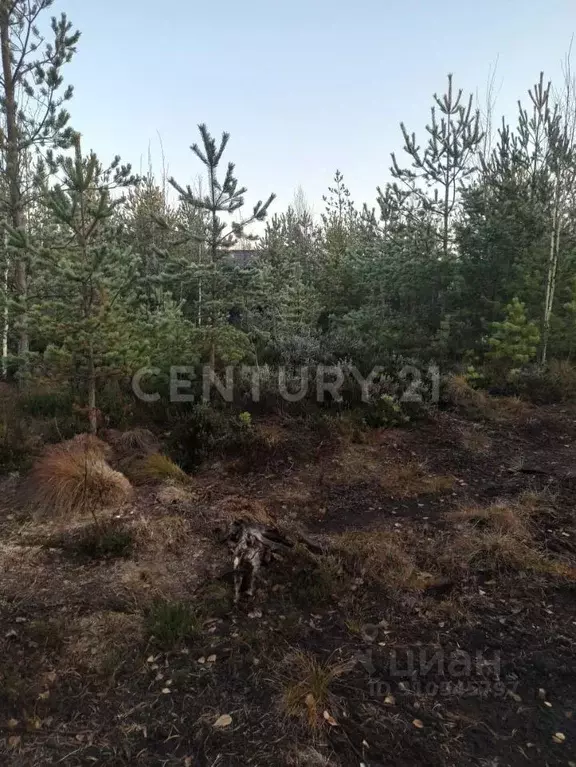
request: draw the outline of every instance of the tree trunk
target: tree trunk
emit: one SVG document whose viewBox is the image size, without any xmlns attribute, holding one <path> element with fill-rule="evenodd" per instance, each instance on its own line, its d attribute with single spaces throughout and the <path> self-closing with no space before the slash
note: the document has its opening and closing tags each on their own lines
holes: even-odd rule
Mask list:
<svg viewBox="0 0 576 767">
<path fill-rule="evenodd" d="M 21 229 L 24 223 L 20 187 L 20 168 L 19 135 L 17 120 L 17 107 L 11 57 L 10 34 L 10 19 L 8 11 L 4 10 L 0 18 L 0 39 L 4 85 L 4 96 L 6 119 L 6 135 L 4 139 L 4 149 L 6 161 L 6 172 L 9 195 L 9 218 L 13 229 Z M 16 287 L 19 303 L 17 316 L 18 334 L 18 353 L 20 360 L 20 385 L 25 386 L 28 362 L 29 342 L 27 324 L 27 272 L 25 260 L 20 259 L 15 266 Z"/>
<path fill-rule="evenodd" d="M 552 228 L 550 236 L 550 251 L 547 278 L 543 325 L 543 330 L 542 347 L 540 361 L 542 365 L 546 365 L 550 327 L 550 322 L 555 295 L 556 281 L 560 240 L 561 219 L 560 212 L 560 180 L 556 178 L 556 184 L 552 223 Z"/>
<path fill-rule="evenodd" d="M 87 388 L 88 411 L 90 430 L 91 434 L 96 434 L 98 429 L 98 416 L 96 404 L 96 378 L 92 343 L 90 343 L 89 354 L 89 360 Z"/>
</svg>

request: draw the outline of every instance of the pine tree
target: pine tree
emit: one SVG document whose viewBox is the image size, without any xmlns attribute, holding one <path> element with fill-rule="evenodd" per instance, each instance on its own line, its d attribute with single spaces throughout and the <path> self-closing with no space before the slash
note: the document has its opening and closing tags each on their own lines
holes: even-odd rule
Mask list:
<svg viewBox="0 0 576 767">
<path fill-rule="evenodd" d="M 240 187 L 234 175 L 235 165 L 229 162 L 223 180 L 218 179 L 219 167 L 230 137 L 228 133 L 223 133 L 219 145 L 211 135 L 203 123 L 199 127 L 202 145 L 193 144 L 191 149 L 206 168 L 207 178 L 207 192 L 204 196 L 195 192 L 190 185 L 183 187 L 172 177 L 168 181 L 178 193 L 183 204 L 194 211 L 206 213 L 206 232 L 198 233 L 197 229 L 185 231 L 185 227 L 180 228 L 188 238 L 203 243 L 207 259 L 201 270 L 202 299 L 210 330 L 210 364 L 215 367 L 217 327 L 226 321 L 229 308 L 226 273 L 224 259 L 226 252 L 240 240 L 253 237 L 245 230 L 251 223 L 264 221 L 275 195 L 270 195 L 266 202 L 259 201 L 247 217 L 230 220 L 244 208 L 246 188 Z"/>
<path fill-rule="evenodd" d="M 69 116 L 63 105 L 72 97 L 73 89 L 69 86 L 63 90 L 62 68 L 73 56 L 81 33 L 73 30 L 65 14 L 58 19 L 52 18 L 52 42 L 46 42 L 37 25 L 40 18 L 53 4 L 54 0 L 0 0 L 0 42 L 2 61 L 0 76 L 0 107 L 3 123 L 0 133 L 0 144 L 7 180 L 7 195 L 4 200 L 8 224 L 22 237 L 25 223 L 24 213 L 31 190 L 24 186 L 23 158 L 41 147 L 50 146 L 65 146 L 72 135 L 67 125 Z M 22 374 L 26 370 L 29 342 L 27 322 L 28 265 L 26 248 L 18 247 L 15 275 L 17 298 L 18 350 Z"/>
<path fill-rule="evenodd" d="M 93 151 L 86 158 L 81 154 L 80 137 L 77 133 L 74 138 L 75 156 L 47 156 L 50 171 L 61 176 L 61 182 L 45 190 L 45 204 L 58 226 L 57 241 L 40 253 L 46 267 L 54 276 L 54 290 L 32 309 L 39 331 L 48 343 L 45 358 L 56 363 L 74 375 L 80 376 L 85 393 L 87 410 L 91 431 L 97 431 L 97 385 L 106 377 L 131 370 L 142 357 L 146 344 L 131 333 L 133 313 L 126 300 L 135 282 L 135 265 L 130 253 L 115 244 L 116 235 L 108 226 L 116 209 L 124 199 L 114 193 L 135 183 L 130 167 L 121 165 L 118 157 L 104 170 Z"/>
<path fill-rule="evenodd" d="M 512 301 L 506 308 L 506 316 L 503 321 L 492 323 L 492 334 L 488 340 L 490 350 L 486 357 L 499 367 L 507 370 L 521 366 L 531 361 L 535 357 L 540 339 L 540 334 L 537 324 L 528 320 L 525 310 L 525 305 L 515 296 Z"/>
<path fill-rule="evenodd" d="M 407 190 L 421 198 L 429 210 L 440 219 L 443 258 L 448 258 L 451 242 L 451 226 L 462 182 L 475 171 L 474 156 L 483 138 L 479 110 L 473 111 L 471 94 L 466 104 L 462 103 L 463 90 L 453 93 L 452 74 L 448 74 L 448 91 L 441 97 L 434 93 L 435 106 L 431 108 L 431 123 L 425 127 L 430 138 L 423 152 L 418 144 L 414 133 L 409 134 L 403 122 L 401 128 L 404 140 L 404 150 L 412 160 L 411 169 L 401 169 L 393 152 L 391 173 Z M 441 116 L 438 120 L 437 109 Z"/>
</svg>

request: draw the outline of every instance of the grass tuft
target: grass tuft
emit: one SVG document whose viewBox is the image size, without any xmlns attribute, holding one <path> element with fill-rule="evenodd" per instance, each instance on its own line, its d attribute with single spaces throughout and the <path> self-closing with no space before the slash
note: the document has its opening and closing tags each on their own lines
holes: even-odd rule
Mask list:
<svg viewBox="0 0 576 767">
<path fill-rule="evenodd" d="M 152 603 L 145 617 L 146 630 L 155 645 L 165 650 L 169 650 L 196 639 L 202 634 L 203 621 L 199 615 L 189 604 L 182 602 L 173 602 L 162 600 L 157 600 Z"/>
<path fill-rule="evenodd" d="M 337 536 L 333 542 L 335 551 L 339 552 L 348 565 L 358 576 L 370 578 L 392 588 L 410 587 L 417 579 L 417 568 L 411 556 L 404 548 L 397 534 L 385 532 L 348 532 Z"/>
<path fill-rule="evenodd" d="M 126 469 L 126 473 L 135 484 L 144 484 L 165 482 L 171 480 L 183 484 L 187 484 L 191 481 L 189 476 L 175 463 L 169 458 L 159 453 L 154 453 L 145 457 L 136 459 Z"/>
<path fill-rule="evenodd" d="M 284 660 L 283 665 L 281 708 L 288 716 L 302 719 L 313 729 L 317 729 L 325 723 L 323 716 L 324 709 L 333 712 L 335 700 L 331 688 L 335 681 L 349 670 L 349 664 L 333 662 L 329 659 L 325 661 L 320 660 L 312 653 L 300 650 L 289 654 Z"/>
<path fill-rule="evenodd" d="M 91 513 L 103 508 L 116 508 L 122 504 L 130 497 L 132 490 L 130 483 L 124 475 L 111 468 L 105 459 L 109 449 L 107 445 L 91 435 L 81 435 L 67 442 L 48 447 L 32 468 L 30 476 L 31 482 L 31 506 L 38 514 L 67 518 L 82 514 Z"/>
</svg>

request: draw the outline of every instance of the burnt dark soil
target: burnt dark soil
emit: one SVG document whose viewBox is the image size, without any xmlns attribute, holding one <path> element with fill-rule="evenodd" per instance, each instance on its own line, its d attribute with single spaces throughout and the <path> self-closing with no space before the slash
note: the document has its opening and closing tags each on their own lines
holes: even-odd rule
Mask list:
<svg viewBox="0 0 576 767">
<path fill-rule="evenodd" d="M 402 429 L 366 431 L 355 443 L 339 435 L 303 463 L 291 434 L 288 460 L 280 461 L 276 442 L 273 465 L 267 465 L 261 444 L 252 472 L 244 455 L 241 473 L 233 459 L 201 467 L 187 491 L 168 493 L 157 487 L 139 487 L 132 507 L 117 512 L 127 530 L 140 530 L 126 556 L 85 558 L 54 542 L 63 531 L 31 521 L 16 504 L 17 480 L 5 480 L 0 526 L 0 763 L 17 767 L 37 765 L 186 765 L 190 767 L 299 766 L 492 767 L 576 765 L 576 410 L 571 407 L 526 407 L 477 424 L 454 412 L 440 412 L 426 422 Z M 264 569 L 255 599 L 232 607 L 229 554 L 215 533 L 235 514 L 270 520 L 288 534 L 302 535 L 324 547 L 325 555 L 312 555 L 302 547 Z M 449 513 L 470 506 L 510 505 L 519 515 L 530 504 L 530 545 L 539 559 L 461 557 L 461 533 L 473 538 L 484 530 L 481 524 L 455 520 Z M 343 541 L 356 532 L 398 543 L 415 569 L 404 580 L 349 555 Z M 298 651 L 331 669 L 343 663 L 323 698 L 293 659 Z M 153 623 L 154 609 L 161 602 L 184 605 L 192 617 L 186 631 L 170 642 L 171 625 Z M 286 706 L 286 694 L 299 683 L 318 699 L 303 698 L 300 709 Z M 222 714 L 232 719 L 215 726 Z"/>
</svg>

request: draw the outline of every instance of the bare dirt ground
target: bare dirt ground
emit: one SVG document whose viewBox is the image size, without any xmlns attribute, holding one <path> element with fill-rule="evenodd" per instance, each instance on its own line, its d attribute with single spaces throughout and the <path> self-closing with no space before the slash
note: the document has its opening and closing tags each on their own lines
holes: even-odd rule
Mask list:
<svg viewBox="0 0 576 767">
<path fill-rule="evenodd" d="M 446 411 L 412 428 L 382 430 L 318 441 L 312 460 L 300 461 L 294 433 L 306 438 L 304 425 L 283 421 L 265 425 L 277 443 L 292 439 L 284 459 L 239 472 L 237 460 L 204 465 L 186 486 L 171 484 L 139 487 L 132 503 L 117 512 L 119 524 L 131 532 L 131 548 L 120 556 L 96 556 L 73 543 L 86 520 L 78 522 L 76 531 L 36 522 L 17 503 L 18 479 L 4 479 L 0 517 L 0 763 L 8 765 L 116 765 L 218 767 L 290 765 L 360 767 L 574 765 L 576 761 L 576 410 L 561 407 L 531 408 L 526 406 L 478 424 Z M 322 545 L 327 553 L 314 556 L 301 546 L 263 571 L 256 598 L 233 608 L 229 553 L 217 536 L 234 515 L 255 518 Z M 182 606 L 184 617 L 161 611 L 166 604 Z"/>
</svg>

